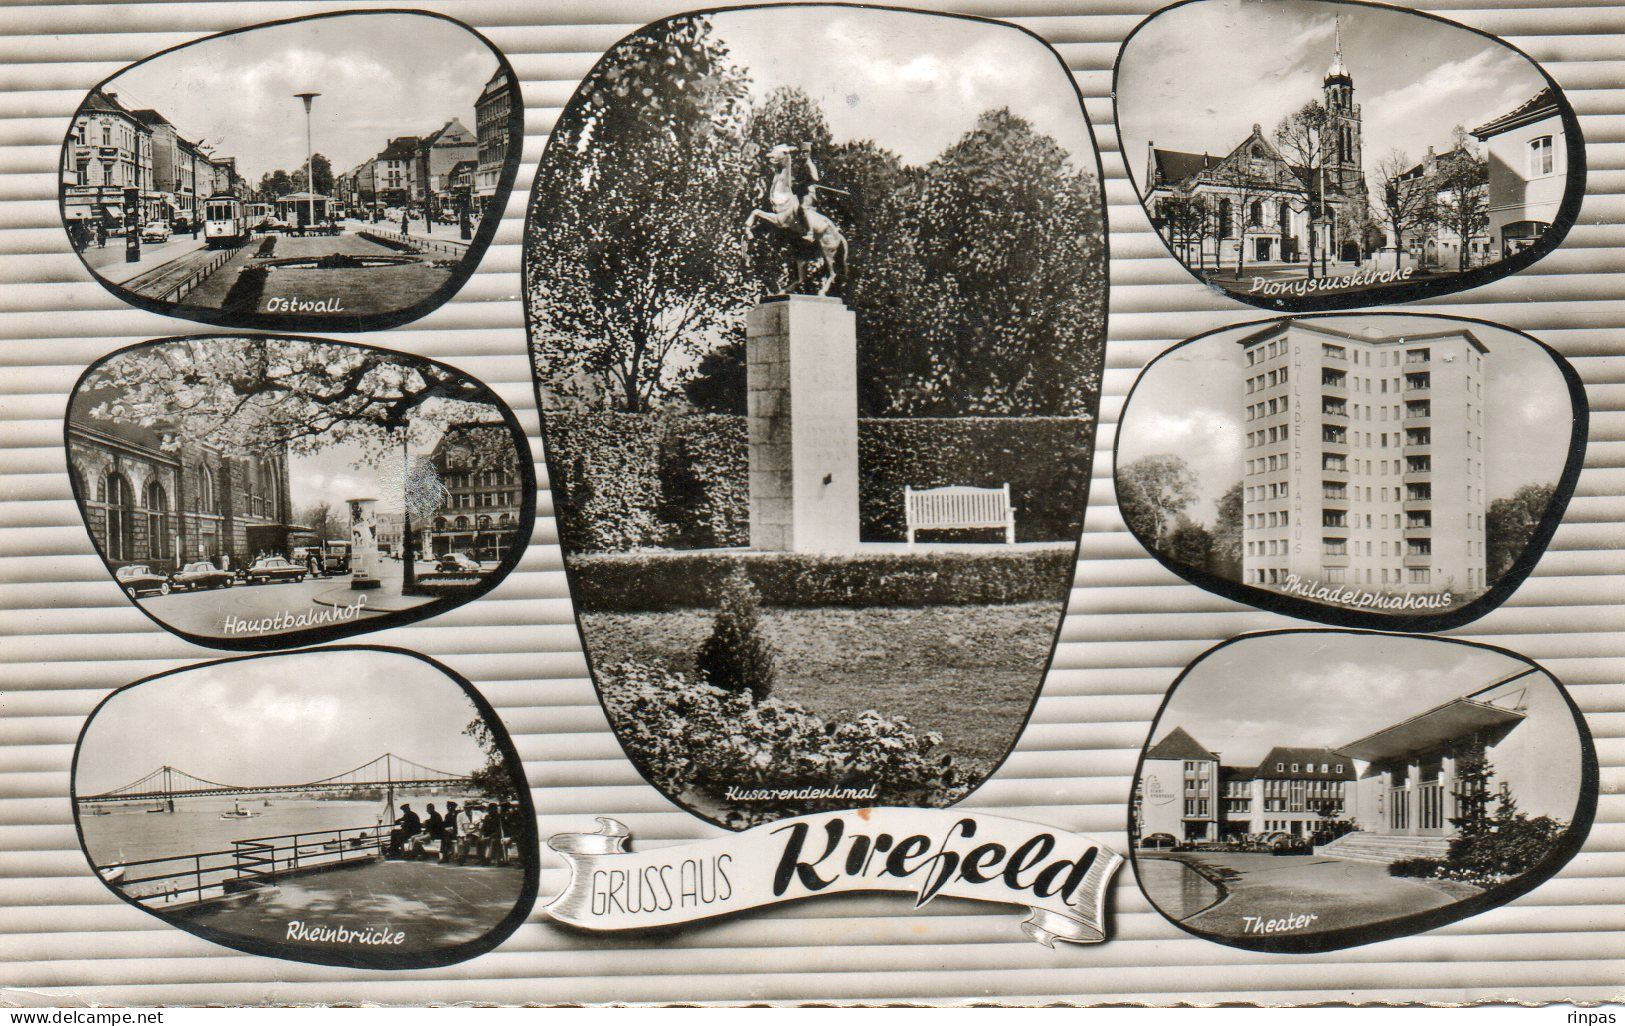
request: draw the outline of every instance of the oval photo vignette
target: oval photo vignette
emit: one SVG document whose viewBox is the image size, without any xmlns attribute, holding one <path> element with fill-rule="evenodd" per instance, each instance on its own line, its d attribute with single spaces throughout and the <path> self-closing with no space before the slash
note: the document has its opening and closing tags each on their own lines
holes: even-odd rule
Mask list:
<svg viewBox="0 0 1625 1026">
<path fill-rule="evenodd" d="M 1114 454 L 1114 481 L 1125 526 L 1166 569 L 1207 590 L 1259 608 L 1338 626 L 1411 631 L 1440 631 L 1473 621 L 1503 603 L 1533 571 L 1563 518 L 1583 461 L 1589 408 L 1578 375 L 1560 354 L 1531 336 L 1490 322 L 1430 314 L 1351 313 L 1311 315 L 1248 323 L 1211 331 L 1170 347 L 1147 364 L 1124 402 Z"/>
<path fill-rule="evenodd" d="M 422 317 L 452 298 L 473 274 L 497 230 L 515 179 L 524 131 L 517 78 L 503 53 L 475 30 L 448 16 L 418 11 L 351 11 L 306 16 L 233 30 L 176 46 L 130 65 L 94 87 L 80 104 L 63 144 L 60 209 L 69 242 L 93 278 L 121 301 L 143 309 L 230 328 L 367 331 L 394 327 Z"/>
<path fill-rule="evenodd" d="M 1114 65 L 1114 115 L 1127 170 L 1152 226 L 1168 252 L 1199 280 L 1251 306 L 1292 313 L 1362 307 L 1443 295 L 1477 287 L 1527 268 L 1560 244 L 1577 217 L 1585 187 L 1586 157 L 1577 117 L 1559 85 L 1532 59 L 1500 38 L 1432 15 L 1350 0 L 1244 3 L 1240 0 L 1184 0 L 1146 17 L 1127 38 Z M 1219 35 L 1235 45 L 1231 59 L 1215 64 L 1182 56 Z M 1395 38 L 1414 44 L 1396 50 Z"/>
<path fill-rule="evenodd" d="M 516 566 L 530 537 L 535 515 L 535 475 L 523 429 L 510 408 L 487 385 L 445 364 L 371 346 L 312 337 L 218 336 L 163 338 L 117 350 L 88 367 L 74 388 L 63 424 L 72 490 L 94 549 L 123 595 L 161 627 L 196 644 L 235 650 L 268 650 L 342 638 L 430 617 L 478 598 L 498 586 Z"/>
<path fill-rule="evenodd" d="M 1024 29 L 979 18 L 817 3 L 691 13 L 651 24 L 613 46 L 566 106 L 539 166 L 526 235 L 527 315 L 567 576 L 595 686 L 623 749 L 648 782 L 691 813 L 732 830 L 823 809 L 872 804 L 948 806 L 973 791 L 1001 764 L 1025 726 L 1058 637 L 1085 510 L 1104 341 L 1106 246 L 1099 160 L 1075 84 L 1055 51 Z M 971 45 L 997 52 L 998 67 L 1020 71 L 991 81 L 945 59 L 941 79 L 909 94 L 886 71 L 935 52 L 958 54 Z M 671 209 L 621 204 L 616 182 L 654 178 L 675 197 Z M 829 39 L 818 60 L 782 59 L 786 39 Z M 618 336 L 654 340 L 639 353 L 615 349 Z M 681 211 L 689 234 L 662 228 Z"/>
<path fill-rule="evenodd" d="M 470 683 L 434 660 L 402 649 L 341 645 L 317 651 L 235 657 L 167 671 L 120 688 L 99 703 L 83 727 L 73 757 L 72 795 L 78 839 L 93 873 L 117 898 L 197 937 L 248 953 L 319 964 L 375 969 L 425 968 L 455 964 L 497 947 L 525 921 L 540 883 L 535 815 L 521 762 L 497 714 Z"/>
<path fill-rule="evenodd" d="M 1182 672 L 1163 701 L 1137 765 L 1128 823 L 1135 877 L 1151 905 L 1175 926 L 1204 939 L 1251 950 L 1290 953 L 1330 951 L 1420 933 L 1487 911 L 1529 892 L 1560 871 L 1582 847 L 1595 815 L 1599 784 L 1595 749 L 1584 719 L 1560 681 L 1530 659 L 1495 646 L 1435 637 L 1302 628 L 1241 636 L 1211 648 Z"/>
</svg>

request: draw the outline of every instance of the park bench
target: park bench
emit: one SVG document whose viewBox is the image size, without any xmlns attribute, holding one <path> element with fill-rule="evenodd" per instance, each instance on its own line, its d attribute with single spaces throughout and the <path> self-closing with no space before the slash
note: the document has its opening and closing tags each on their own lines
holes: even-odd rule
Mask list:
<svg viewBox="0 0 1625 1026">
<path fill-rule="evenodd" d="M 1009 485 L 1005 484 L 998 488 L 982 488 L 970 486 L 946 486 L 917 490 L 905 485 L 904 500 L 908 544 L 913 547 L 918 530 L 939 529 L 1004 528 L 1006 544 L 1015 543 L 1015 508 L 1011 505 Z"/>
</svg>

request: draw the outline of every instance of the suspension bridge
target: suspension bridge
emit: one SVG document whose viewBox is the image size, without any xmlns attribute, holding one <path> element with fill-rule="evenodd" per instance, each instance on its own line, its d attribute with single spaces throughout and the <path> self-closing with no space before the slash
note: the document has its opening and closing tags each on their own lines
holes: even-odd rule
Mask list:
<svg viewBox="0 0 1625 1026">
<path fill-rule="evenodd" d="M 80 806 L 143 802 L 161 803 L 168 811 L 173 811 L 175 799 L 209 797 L 240 797 L 308 792 L 340 794 L 383 790 L 392 794 L 395 790 L 470 783 L 471 776 L 434 769 L 386 752 L 362 765 L 333 776 L 304 783 L 237 785 L 208 780 L 168 765 L 164 765 L 125 785 L 93 795 L 76 797 Z"/>
</svg>

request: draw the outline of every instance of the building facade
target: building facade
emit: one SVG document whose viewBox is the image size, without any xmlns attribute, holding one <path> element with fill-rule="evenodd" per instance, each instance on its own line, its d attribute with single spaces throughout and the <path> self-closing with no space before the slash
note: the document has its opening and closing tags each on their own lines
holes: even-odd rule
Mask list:
<svg viewBox="0 0 1625 1026">
<path fill-rule="evenodd" d="M 1152 225 L 1186 264 L 1219 266 L 1302 261 L 1312 254 L 1345 261 L 1363 259 L 1368 249 L 1366 235 L 1370 203 L 1363 165 L 1363 130 L 1361 108 L 1355 101 L 1354 79 L 1344 63 L 1339 30 L 1335 53 L 1323 80 L 1321 101 L 1329 121 L 1316 140 L 1319 158 L 1312 170 L 1291 165 L 1256 122 L 1250 134 L 1223 156 L 1163 149 L 1149 142 L 1143 196 Z"/>
<path fill-rule="evenodd" d="M 411 202 L 416 191 L 414 183 L 417 163 L 417 153 L 420 141 L 417 136 L 404 136 L 391 140 L 385 149 L 375 157 L 377 201 L 387 206 L 404 206 Z"/>
<path fill-rule="evenodd" d="M 505 425 L 473 424 L 450 427 L 429 457 L 448 493 L 446 504 L 431 517 L 418 554 L 421 558 L 461 551 L 482 562 L 500 561 L 515 544 L 522 517 L 522 480 L 512 460 L 512 443 Z M 488 453 L 505 453 L 500 461 L 487 458 Z"/>
<path fill-rule="evenodd" d="M 1456 270 L 1463 268 L 1461 233 L 1440 214 L 1453 202 L 1453 189 L 1447 179 L 1446 169 L 1455 161 L 1466 160 L 1477 161 L 1477 156 L 1458 147 L 1439 154 L 1430 146 L 1423 160 L 1399 176 L 1394 183 L 1395 188 L 1425 194 L 1412 202 L 1433 212 L 1430 219 L 1403 232 L 1399 244 L 1415 266 Z M 1467 268 L 1479 266 L 1498 258 L 1488 229 L 1472 233 L 1465 242 Z M 1475 189 L 1473 202 L 1478 204 L 1484 185 Z"/>
<path fill-rule="evenodd" d="M 219 567 L 239 568 L 260 553 L 285 552 L 288 532 L 293 529 L 286 453 L 265 460 L 226 456 L 214 448 L 183 439 L 179 447 L 165 447 L 162 427 L 144 427 L 92 417 L 89 411 L 103 396 L 92 393 L 75 398 L 68 429 L 69 462 L 90 532 L 105 559 L 115 567 L 142 562 L 163 573 L 190 561 L 207 560 Z"/>
<path fill-rule="evenodd" d="M 477 213 L 483 216 L 489 212 L 502 178 L 510 144 L 509 129 L 514 100 L 513 83 L 500 67 L 486 84 L 476 103 L 477 164 L 474 174 L 474 193 Z"/>
<path fill-rule="evenodd" d="M 1542 788 L 1542 778 L 1553 778 L 1550 761 L 1561 754 L 1543 747 L 1539 732 L 1523 725 L 1533 716 L 1560 718 L 1569 715 L 1557 693 L 1533 666 L 1341 746 L 1341 750 L 1363 763 L 1350 810 L 1362 836 L 1447 839 L 1455 833 L 1451 820 L 1459 816 L 1464 789 L 1475 786 L 1460 774 L 1463 760 L 1480 751 L 1493 769 L 1493 790 L 1513 794 L 1523 812 L 1565 819 L 1572 814 L 1572 797 L 1565 786 Z M 1343 846 L 1356 848 L 1364 838 L 1352 836 Z"/>
<path fill-rule="evenodd" d="M 1488 233 L 1490 245 L 1499 258 L 1507 257 L 1535 245 L 1555 222 L 1567 185 L 1567 150 L 1562 115 L 1552 90 L 1548 87 L 1510 112 L 1472 130 L 1472 135 L 1488 145 Z"/>
<path fill-rule="evenodd" d="M 1240 339 L 1239 409 L 1243 411 L 1243 563 L 1245 584 L 1285 592 L 1316 584 L 1384 595 L 1474 595 L 1486 588 L 1485 395 L 1489 350 L 1467 329 L 1403 336 L 1349 333 L 1290 319 Z"/>
<path fill-rule="evenodd" d="M 1356 778 L 1356 763 L 1349 756 L 1324 748 L 1274 747 L 1257 766 L 1228 766 L 1180 726 L 1146 751 L 1135 801 L 1136 843 L 1153 834 L 1166 834 L 1179 841 L 1220 841 L 1249 835 L 1278 834 L 1305 838 L 1346 816 L 1350 790 Z"/>
<path fill-rule="evenodd" d="M 459 119 L 453 118 L 434 133 L 423 139 L 419 147 L 414 199 L 420 202 L 427 200 L 437 209 L 447 206 L 456 206 L 450 187 L 451 174 L 459 163 L 476 158 L 478 146 L 475 134 L 467 129 Z"/>
<path fill-rule="evenodd" d="M 127 218 L 128 196 L 135 195 L 138 208 L 134 213 L 143 221 L 149 218 L 147 207 L 157 205 L 157 195 L 152 189 L 153 141 L 151 129 L 120 103 L 116 94 L 97 89 L 91 92 L 75 116 L 68 146 L 67 166 L 63 169 L 64 180 L 71 176 L 73 183 L 65 186 L 64 213 L 69 220 L 103 221 L 111 227 L 122 226 Z"/>
</svg>

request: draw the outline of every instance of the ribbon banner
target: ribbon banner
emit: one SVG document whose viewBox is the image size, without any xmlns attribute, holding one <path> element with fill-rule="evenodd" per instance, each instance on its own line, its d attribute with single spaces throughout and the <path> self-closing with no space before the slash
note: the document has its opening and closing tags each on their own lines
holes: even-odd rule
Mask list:
<svg viewBox="0 0 1625 1026">
<path fill-rule="evenodd" d="M 951 810 L 879 807 L 794 817 L 722 837 L 635 853 L 627 851 L 630 831 L 616 820 L 600 817 L 598 833 L 562 833 L 549 838 L 549 847 L 565 859 L 572 873 L 568 887 L 545 908 L 555 920 L 589 930 L 629 930 L 669 926 L 805 898 L 856 891 L 900 891 L 914 894 L 916 909 L 939 896 L 1022 905 L 1030 911 L 1021 928 L 1033 940 L 1048 947 L 1058 940 L 1087 945 L 1105 940 L 1105 888 L 1124 859 L 1088 837 L 1021 821 Z"/>
</svg>

